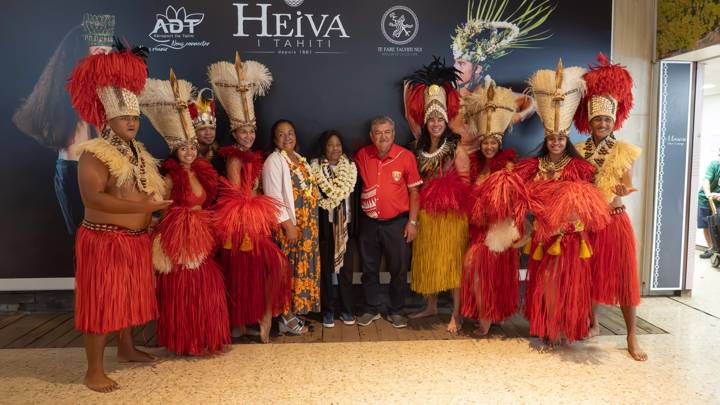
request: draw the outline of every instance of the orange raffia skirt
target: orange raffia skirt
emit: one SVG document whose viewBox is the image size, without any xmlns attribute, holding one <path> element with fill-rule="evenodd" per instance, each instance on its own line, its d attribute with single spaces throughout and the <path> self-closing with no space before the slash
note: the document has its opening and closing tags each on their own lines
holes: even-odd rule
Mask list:
<svg viewBox="0 0 720 405">
<path fill-rule="evenodd" d="M 555 244 L 560 237 L 559 252 L 543 251 L 548 244 L 540 245 L 534 241 L 530 250 L 534 253 L 529 262 L 526 288 L 525 315 L 529 322 L 531 335 L 548 338 L 554 340 L 564 337 L 570 342 L 587 337 L 592 312 L 590 263 L 588 259 L 580 257 L 582 236 L 579 231 L 559 236 L 554 236 L 547 242 Z"/>
<path fill-rule="evenodd" d="M 513 247 L 501 252 L 493 252 L 485 245 L 486 229 L 476 232 L 465 256 L 461 291 L 462 301 L 461 311 L 463 316 L 475 319 L 489 320 L 493 322 L 499 322 L 511 316 L 518 310 L 519 302 L 519 251 Z"/>
<path fill-rule="evenodd" d="M 589 234 L 594 253 L 590 261 L 593 276 L 592 283 L 592 294 L 593 300 L 603 304 L 627 306 L 637 306 L 640 302 L 640 292 L 635 241 L 633 230 L 628 216 L 623 207 L 611 215 L 611 220 L 608 226 L 600 231 Z"/>
<path fill-rule="evenodd" d="M 155 292 L 150 238 L 146 231 L 134 231 L 112 225 L 94 224 L 84 221 L 78 230 L 75 245 L 76 262 L 75 315 L 75 328 L 84 333 L 103 334 L 146 323 L 156 318 L 158 313 Z"/>
</svg>

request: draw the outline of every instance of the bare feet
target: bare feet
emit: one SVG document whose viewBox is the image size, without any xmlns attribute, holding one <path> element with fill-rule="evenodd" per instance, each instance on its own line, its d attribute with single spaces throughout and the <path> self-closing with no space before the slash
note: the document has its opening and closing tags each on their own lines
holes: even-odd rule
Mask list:
<svg viewBox="0 0 720 405">
<path fill-rule="evenodd" d="M 628 335 L 627 340 L 628 347 L 628 351 L 632 358 L 637 361 L 645 361 L 648 359 L 648 355 L 640 348 L 636 335 Z"/>
<path fill-rule="evenodd" d="M 487 320 L 483 320 L 481 319 L 478 324 L 478 326 L 473 332 L 474 335 L 481 336 L 486 336 L 489 332 L 489 330 L 491 326 L 491 322 Z"/>
<path fill-rule="evenodd" d="M 459 315 L 453 314 L 452 314 L 448 325 L 446 329 L 449 333 L 454 334 L 458 334 L 459 331 L 462 327 L 462 319 Z"/>
<path fill-rule="evenodd" d="M 434 308 L 426 307 L 423 311 L 411 314 L 407 316 L 412 319 L 417 319 L 430 316 L 433 316 L 437 314 L 437 308 Z"/>
<path fill-rule="evenodd" d="M 149 363 L 157 361 L 158 359 L 157 357 L 147 352 L 141 351 L 134 347 L 130 349 L 126 349 L 122 350 L 118 346 L 118 351 L 117 356 L 118 362 L 122 363 L 135 362 L 144 362 Z"/>
<path fill-rule="evenodd" d="M 103 393 L 107 393 L 115 390 L 120 388 L 116 381 L 111 379 L 100 370 L 98 371 L 92 372 L 88 370 L 83 381 L 84 385 L 86 385 L 91 390 Z"/>
</svg>

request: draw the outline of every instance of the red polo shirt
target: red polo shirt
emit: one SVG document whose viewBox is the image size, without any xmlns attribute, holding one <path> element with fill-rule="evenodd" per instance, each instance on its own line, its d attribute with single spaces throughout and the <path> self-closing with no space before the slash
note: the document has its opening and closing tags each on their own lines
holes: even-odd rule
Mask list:
<svg viewBox="0 0 720 405">
<path fill-rule="evenodd" d="M 363 187 L 361 197 L 361 208 L 369 217 L 384 220 L 391 219 L 401 214 L 409 211 L 409 187 L 416 187 L 423 183 L 419 174 L 415 156 L 408 150 L 393 143 L 389 152 L 383 159 L 379 159 L 377 148 L 371 144 L 361 149 L 356 153 L 355 160 L 358 167 L 358 171 L 363 181 Z"/>
</svg>

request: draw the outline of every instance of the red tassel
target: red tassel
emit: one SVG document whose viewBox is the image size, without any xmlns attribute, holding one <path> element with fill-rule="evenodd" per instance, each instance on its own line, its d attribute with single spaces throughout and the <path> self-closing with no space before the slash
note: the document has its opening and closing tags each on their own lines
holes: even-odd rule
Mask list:
<svg viewBox="0 0 720 405">
<path fill-rule="evenodd" d="M 413 120 L 422 126 L 424 122 L 424 93 L 427 86 L 423 84 L 415 84 L 411 86 L 410 93 L 407 103 L 407 107 L 408 113 Z"/>
<path fill-rule="evenodd" d="M 612 216 L 607 228 L 589 234 L 589 239 L 594 253 L 590 260 L 593 271 L 593 299 L 598 302 L 609 305 L 636 306 L 640 304 L 640 291 L 635 238 L 631 223 L 626 213 L 623 212 Z"/>
<path fill-rule="evenodd" d="M 159 344 L 166 347 L 171 352 L 182 355 L 204 355 L 218 352 L 231 343 L 230 337 L 226 296 L 220 269 L 212 259 L 208 259 L 200 268 L 192 270 L 180 267 L 174 269 L 169 273 L 159 275 L 157 292 L 160 314 L 157 325 L 157 335 Z"/>
<path fill-rule="evenodd" d="M 75 249 L 76 261 L 75 328 L 84 333 L 103 334 L 146 323 L 157 317 L 157 307 L 155 294 L 150 237 L 146 234 L 134 236 L 119 232 L 96 231 L 80 227 L 76 236 Z"/>
</svg>

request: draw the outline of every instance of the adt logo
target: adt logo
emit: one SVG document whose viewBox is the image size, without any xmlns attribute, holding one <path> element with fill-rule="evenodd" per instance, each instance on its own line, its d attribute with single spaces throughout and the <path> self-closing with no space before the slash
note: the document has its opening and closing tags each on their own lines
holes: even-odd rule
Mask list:
<svg viewBox="0 0 720 405">
<path fill-rule="evenodd" d="M 185 7 L 176 8 L 170 5 L 166 9 L 164 14 L 156 14 L 156 22 L 153 30 L 148 36 L 158 43 L 152 50 L 157 51 L 161 51 L 169 49 L 182 49 L 188 46 L 197 46 L 204 47 L 209 45 L 209 41 L 197 41 L 195 38 L 195 29 L 204 19 L 204 13 L 187 13 Z"/>
<path fill-rule="evenodd" d="M 385 12 L 381 21 L 381 29 L 384 36 L 388 41 L 396 45 L 403 45 L 412 41 L 417 35 L 419 27 L 419 23 L 417 15 L 408 7 L 398 5 L 392 7 Z"/>
<path fill-rule="evenodd" d="M 194 29 L 204 20 L 204 13 L 186 13 L 185 7 L 181 7 L 176 9 L 172 6 L 168 6 L 164 14 L 156 14 L 156 23 L 154 28 L 149 37 L 159 42 L 166 42 L 170 39 L 163 39 L 163 35 L 174 34 L 181 34 L 187 29 L 189 34 L 194 34 Z"/>
</svg>

